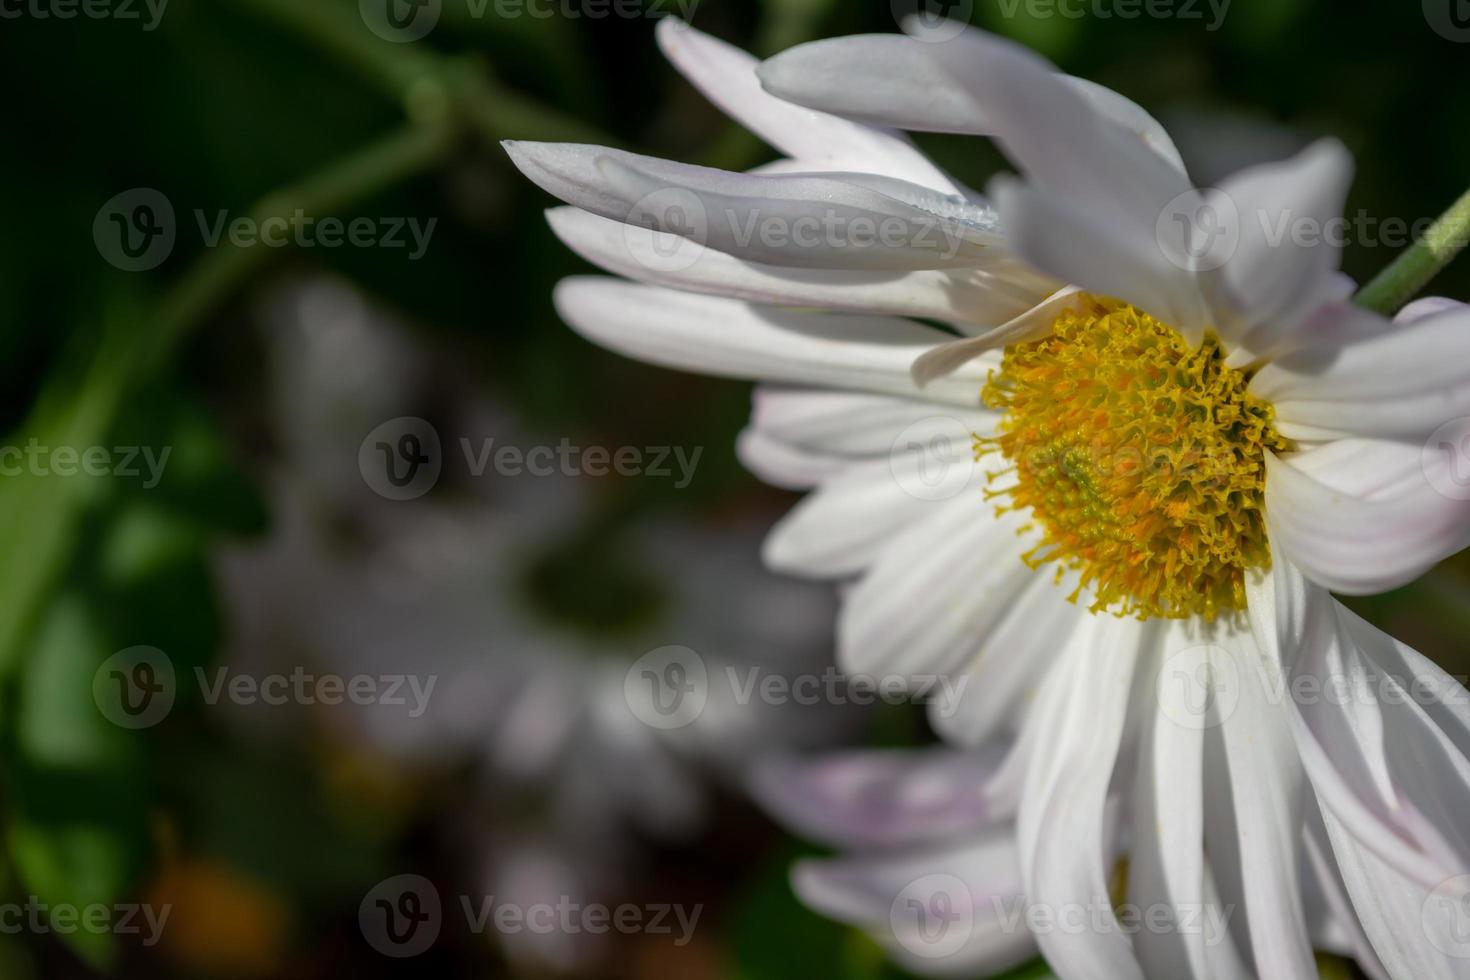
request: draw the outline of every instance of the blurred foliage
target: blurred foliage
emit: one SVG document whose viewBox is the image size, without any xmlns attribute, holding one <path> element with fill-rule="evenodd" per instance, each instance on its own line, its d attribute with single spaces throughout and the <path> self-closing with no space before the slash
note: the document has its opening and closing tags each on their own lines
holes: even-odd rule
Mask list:
<svg viewBox="0 0 1470 980">
<path fill-rule="evenodd" d="M 594 350 L 558 323 L 548 300 L 554 282 L 584 268 L 546 229 L 540 212 L 552 202 L 519 179 L 492 141 L 579 119 L 621 144 L 665 156 L 741 168 L 772 155 L 709 106 L 657 56 L 649 20 L 474 17 L 450 0 L 441 27 L 412 50 L 367 36 L 350 0 L 296 0 L 306 21 L 337 22 L 364 56 L 353 59 L 264 0 L 172 0 L 156 30 L 113 19 L 9 19 L 0 34 L 0 81 L 11 94 L 0 190 L 9 231 L 0 238 L 0 416 L 13 444 L 172 446 L 163 482 L 22 475 L 0 481 L 0 735 L 4 740 L 4 896 L 80 905 L 122 901 L 160 882 L 194 895 L 221 881 L 254 881 L 288 911 L 284 977 L 387 969 L 353 942 L 356 897 L 386 869 L 416 858 L 453 865 L 424 838 L 425 813 L 400 806 L 349 814 L 324 794 L 319 758 L 236 746 L 187 695 L 164 725 L 134 732 L 105 722 L 93 704 L 92 676 L 113 652 L 142 643 L 166 649 L 182 674 L 217 657 L 222 628 L 208 558 L 218 542 L 261 532 L 270 522 L 256 480 L 262 368 L 247 336 L 251 292 L 277 270 L 328 269 L 353 279 L 458 357 L 538 427 L 593 442 L 706 446 L 705 463 L 689 493 L 649 480 L 609 506 L 606 535 L 643 508 L 779 508 L 782 496 L 759 489 L 728 452 L 747 411 L 746 387 L 647 368 Z M 1462 191 L 1470 170 L 1470 105 L 1447 91 L 1470 51 L 1430 31 L 1417 4 L 1347 5 L 1331 0 L 1235 0 L 1217 31 L 1204 20 L 1004 16 L 998 3 L 978 3 L 977 22 L 1035 45 L 1069 71 L 1117 88 L 1166 120 L 1232 118 L 1345 139 L 1359 163 L 1348 211 L 1411 220 L 1432 216 Z M 799 907 L 786 886 L 787 845 L 776 843 L 743 883 L 710 882 L 710 900 L 726 906 L 732 974 L 744 980 L 822 975 L 893 977 L 867 942 Z M 308 178 L 327 172 L 353 192 L 331 203 L 341 213 L 440 219 L 422 262 L 390 249 L 315 249 L 240 257 L 206 245 L 194 212 L 243 214 L 281 188 L 315 189 Z M 765 54 L 812 36 L 894 29 L 889 2 L 703 0 L 693 18 L 699 27 Z M 1461 567 L 1357 607 L 1463 675 L 1470 593 Z M 100 258 L 92 223 L 104 201 L 135 186 L 163 190 L 178 213 L 178 245 L 160 268 L 124 273 Z M 143 950 L 84 932 L 23 942 L 0 936 L 0 975 L 80 976 L 119 970 L 161 975 Z M 448 127 L 371 173 L 333 169 L 402 126 L 440 125 L 397 80 L 416 60 L 452 82 Z M 920 142 L 967 183 L 979 187 L 1002 161 L 979 141 L 925 136 Z M 1362 280 L 1388 262 L 1391 248 L 1350 246 L 1345 268 Z M 273 921 L 246 885 L 230 893 L 254 910 L 202 930 Z M 1470 268 L 1463 263 L 1443 274 L 1434 291 L 1470 299 Z M 455 947 L 464 975 L 484 975 L 486 950 Z M 192 856 L 234 869 L 180 877 Z M 1251 155 L 1249 126 L 1229 137 L 1233 151 Z M 377 818 L 401 831 L 385 838 L 367 831 Z M 562 564 L 537 583 L 555 594 Z M 897 723 L 896 740 L 912 739 L 911 721 Z"/>
</svg>

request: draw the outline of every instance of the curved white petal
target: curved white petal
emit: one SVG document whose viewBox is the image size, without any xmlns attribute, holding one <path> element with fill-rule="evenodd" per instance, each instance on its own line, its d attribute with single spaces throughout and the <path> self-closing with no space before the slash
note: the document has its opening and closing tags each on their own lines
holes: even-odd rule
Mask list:
<svg viewBox="0 0 1470 980">
<path fill-rule="evenodd" d="M 1091 614 L 1075 603 L 1067 602 L 1070 586 L 1056 582 L 1050 569 L 1037 570 L 997 624 L 981 638 L 973 660 L 953 673 L 948 681 L 953 696 L 932 700 L 927 714 L 934 731 L 953 744 L 976 746 L 1001 733 L 1008 726 L 1020 727 L 1020 721 L 1031 708 L 1043 676 Z"/>
<path fill-rule="evenodd" d="M 1121 299 L 1173 326 L 1195 342 L 1202 338 L 1209 321 L 1192 275 L 1170 263 L 1152 228 L 1117 220 L 1065 198 L 1007 176 L 992 180 L 989 190 L 1005 226 L 1011 249 L 1045 272 L 1097 294 Z"/>
<path fill-rule="evenodd" d="M 958 190 L 951 181 L 903 136 L 855 123 L 785 101 L 764 92 L 757 76 L 758 61 L 746 52 L 697 30 L 676 17 L 660 19 L 656 32 L 661 49 L 678 70 L 716 105 L 756 135 L 788 155 L 805 163 L 808 169 L 862 169 L 915 182 L 947 192 Z"/>
<path fill-rule="evenodd" d="M 988 209 L 894 178 L 857 173 L 745 174 L 674 162 L 594 145 L 505 141 L 502 146 L 522 173 L 549 193 L 578 208 L 612 219 L 683 237 L 698 245 L 764 264 L 801 268 L 905 270 L 985 265 L 1000 240 Z"/>
<path fill-rule="evenodd" d="M 762 385 L 754 392 L 751 425 L 755 430 L 782 441 L 816 451 L 851 457 L 885 456 L 937 439 L 955 459 L 970 455 L 970 435 L 993 435 L 1000 415 L 987 409 L 938 408 L 922 401 L 863 393 Z M 987 367 L 1000 367 L 997 358 L 988 361 Z"/>
<path fill-rule="evenodd" d="M 1006 346 L 1038 339 L 1049 334 L 1056 320 L 1065 310 L 1080 308 L 1084 300 L 1083 292 L 1066 286 L 1014 318 L 975 337 L 945 343 L 927 352 L 915 361 L 912 370 L 916 383 L 923 385 L 937 378 L 946 376 L 977 357 Z"/>
<path fill-rule="evenodd" d="M 1249 610 L 1258 643 L 1285 666 L 1287 685 L 1282 696 L 1299 754 L 1325 813 L 1368 852 L 1426 890 L 1470 869 L 1470 831 L 1462 820 L 1470 806 L 1470 698 L 1460 682 L 1347 610 L 1285 561 L 1278 558 L 1270 575 L 1254 576 L 1247 584 Z"/>
<path fill-rule="evenodd" d="M 1271 545 L 1315 581 L 1335 591 L 1353 594 L 1379 593 L 1403 585 L 1470 542 L 1470 501 L 1448 497 L 1429 479 L 1432 473 L 1447 475 L 1445 458 L 1435 454 L 1427 458 L 1419 445 L 1381 440 L 1343 439 L 1303 452 L 1278 457 L 1267 452 L 1265 506 Z"/>
<path fill-rule="evenodd" d="M 865 577 L 845 596 L 838 624 L 839 663 L 847 673 L 886 676 L 929 677 L 948 674 L 973 655 L 985 633 L 1002 617 L 1012 599 L 1035 574 L 1019 559 L 1023 547 L 1017 536 L 1027 517 L 1014 513 L 997 517 L 977 489 L 946 500 L 884 547 Z"/>
<path fill-rule="evenodd" d="M 1274 356 L 1303 342 L 1293 333 L 1336 288 L 1333 278 L 1340 261 L 1340 246 L 1334 243 L 1329 222 L 1340 218 L 1353 172 L 1352 157 L 1339 141 L 1324 138 L 1289 160 L 1247 168 L 1222 182 L 1219 190 L 1207 196 L 1221 225 L 1208 233 L 1228 236 L 1221 244 L 1230 251 L 1219 256 L 1224 263 L 1203 278 L 1217 299 L 1215 323 L 1227 345 L 1244 347 L 1255 358 Z"/>
<path fill-rule="evenodd" d="M 909 376 L 909 364 L 942 334 L 915 322 L 893 318 L 795 312 L 599 277 L 572 277 L 559 283 L 553 296 L 558 312 L 573 329 L 604 347 L 654 364 L 726 377 L 841 387 L 905 395 L 965 406 L 976 406 L 984 378 L 983 369 L 967 370 L 926 387 L 921 395 Z"/>
<path fill-rule="evenodd" d="M 720 251 L 701 248 L 681 237 L 623 223 L 569 206 L 549 210 L 546 218 L 559 238 L 582 257 L 610 272 L 649 283 L 763 303 L 921 317 L 975 325 L 1002 323 L 1025 312 L 1050 291 L 1050 282 L 1011 263 L 999 269 L 928 269 L 903 272 L 850 269 L 798 269 L 748 262 Z"/>
<path fill-rule="evenodd" d="M 1108 880 L 1117 848 L 1108 827 L 1107 798 L 1127 716 L 1136 660 L 1149 642 L 1147 625 L 1132 620 L 1095 616 L 1088 630 L 1079 631 L 1044 683 L 1055 691 L 1041 696 L 1051 707 L 1034 721 L 1039 726 L 1017 816 L 1023 878 L 1029 900 L 1059 916 L 1086 915 L 1087 928 L 1054 929 L 1038 935 L 1038 942 L 1053 970 L 1070 980 L 1140 980 L 1144 976 L 1129 939 L 1118 923 L 1109 898 Z"/>
<path fill-rule="evenodd" d="M 819 454 L 780 441 L 748 427 L 740 432 L 736 442 L 737 457 L 743 465 L 764 482 L 783 489 L 798 491 L 810 489 L 826 479 L 844 471 L 850 465 L 849 461 L 836 457 Z"/>
<path fill-rule="evenodd" d="M 1205 756 L 1205 842 L 1215 871 L 1225 878 L 1227 891 L 1240 894 L 1256 971 L 1259 976 L 1314 980 L 1318 976 L 1308 933 L 1301 885 L 1304 778 L 1288 723 L 1279 703 L 1285 680 L 1279 661 L 1262 653 L 1248 629 L 1222 624 L 1202 639 L 1213 682 L 1214 715 L 1219 724 L 1207 729 L 1216 748 Z"/>
<path fill-rule="evenodd" d="M 834 753 L 806 758 L 769 759 L 757 765 L 750 784 L 756 799 L 777 819 L 802 836 L 840 847 L 865 848 L 908 846 L 937 843 L 945 839 L 978 836 L 994 819 L 984 796 L 984 786 L 998 762 L 996 751 L 965 752 L 935 748 L 924 750 L 869 750 Z"/>
<path fill-rule="evenodd" d="M 1397 326 L 1377 317 L 1378 329 L 1340 344 L 1304 349 L 1264 366 L 1250 382 L 1250 391 L 1275 405 L 1277 431 L 1291 439 L 1323 439 L 1335 436 L 1357 436 L 1422 440 L 1444 423 L 1470 414 L 1470 310 L 1453 307 Z"/>
<path fill-rule="evenodd" d="M 764 88 L 781 99 L 859 121 L 907 130 L 992 135 L 995 126 L 975 99 L 958 89 L 935 55 L 933 45 L 904 35 L 878 34 L 826 39 L 798 45 L 763 62 L 757 72 Z M 1085 79 L 1067 78 L 1101 113 L 1138 138 L 1179 170 L 1184 170 L 1177 151 L 1161 125 L 1128 98 Z"/>
</svg>

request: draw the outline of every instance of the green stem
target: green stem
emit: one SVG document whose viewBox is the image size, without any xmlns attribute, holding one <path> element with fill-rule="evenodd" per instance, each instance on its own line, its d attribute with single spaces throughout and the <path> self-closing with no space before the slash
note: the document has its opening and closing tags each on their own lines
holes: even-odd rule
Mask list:
<svg viewBox="0 0 1470 980">
<path fill-rule="evenodd" d="M 1359 291 L 1354 300 L 1360 306 L 1391 316 L 1413 297 L 1470 242 L 1470 190 L 1439 217 L 1423 236 L 1400 255 Z"/>
</svg>

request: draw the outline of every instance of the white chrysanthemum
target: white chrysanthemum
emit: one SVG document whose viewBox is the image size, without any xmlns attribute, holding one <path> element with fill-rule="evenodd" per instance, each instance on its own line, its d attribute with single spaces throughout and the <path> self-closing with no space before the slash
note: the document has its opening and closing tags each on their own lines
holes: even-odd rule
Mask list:
<svg viewBox="0 0 1470 980">
<path fill-rule="evenodd" d="M 1057 908 L 1099 902 L 1125 856 L 1129 901 L 1184 908 L 1215 900 L 1235 909 L 1227 956 L 1189 936 L 1099 928 L 1037 935 L 1044 954 L 1062 977 L 1315 976 L 1300 873 L 1303 852 L 1334 856 L 1365 933 L 1359 959 L 1400 979 L 1468 975 L 1456 925 L 1470 865 L 1470 711 L 1455 679 L 1342 608 L 1327 592 L 1371 593 L 1403 584 L 1466 544 L 1470 511 L 1426 437 L 1470 409 L 1470 310 L 1441 300 L 1415 303 L 1393 323 L 1353 306 L 1325 227 L 1341 208 L 1352 164 L 1340 145 L 1326 140 L 1285 163 L 1245 170 L 1213 192 L 1195 191 L 1163 130 L 1125 98 L 1058 73 L 1023 48 L 970 30 L 940 44 L 896 36 L 851 37 L 801 46 L 762 65 L 718 42 L 666 21 L 659 38 L 677 66 L 711 98 L 791 158 L 753 174 L 728 174 L 589 146 L 508 145 L 520 169 L 577 209 L 551 212 L 553 228 L 586 258 L 645 284 L 590 278 L 563 282 L 556 301 L 566 321 L 599 344 L 655 363 L 764 382 L 740 452 L 754 470 L 778 484 L 815 490 L 769 538 L 768 561 L 793 573 L 846 579 L 839 656 L 850 671 L 969 674 L 964 710 L 934 720 L 948 737 L 971 744 L 1017 730 L 1015 752 L 985 792 L 993 819 L 1016 819 L 1020 879 L 1030 902 Z M 990 207 L 952 182 L 890 128 L 991 135 L 1023 176 L 996 180 Z M 896 234 L 857 236 L 860 217 Z M 958 339 L 913 318 L 943 322 Z"/>
</svg>

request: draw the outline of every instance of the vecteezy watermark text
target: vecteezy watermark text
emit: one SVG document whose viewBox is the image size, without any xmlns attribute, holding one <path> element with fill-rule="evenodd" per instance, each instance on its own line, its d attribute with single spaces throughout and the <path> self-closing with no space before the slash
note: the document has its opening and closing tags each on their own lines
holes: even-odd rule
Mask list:
<svg viewBox="0 0 1470 980">
<path fill-rule="evenodd" d="M 613 905 L 584 901 L 564 895 L 548 901 L 520 902 L 493 895 L 480 896 L 460 895 L 454 904 L 463 917 L 466 929 L 477 936 L 493 931 L 502 935 L 530 934 L 601 935 L 611 933 L 665 937 L 675 946 L 684 947 L 691 941 L 704 907 L 673 903 L 624 903 Z M 426 952 L 437 940 L 445 924 L 445 904 L 434 884 L 420 875 L 404 874 L 382 881 L 367 893 L 359 907 L 359 926 L 365 939 L 376 951 L 394 958 L 409 958 Z"/>
<path fill-rule="evenodd" d="M 1010 20 L 1022 12 L 1029 19 L 1042 20 L 1057 17 L 1065 19 L 1130 20 L 1142 19 L 1208 20 L 1203 29 L 1212 32 L 1220 28 L 1233 0 L 993 0 L 1002 16 Z"/>
<path fill-rule="evenodd" d="M 21 19 L 69 21 L 78 18 L 95 20 L 139 21 L 144 32 L 151 32 L 157 28 L 166 10 L 169 0 L 0 0 L 0 20 L 17 20 Z"/>
<path fill-rule="evenodd" d="M 0 935 L 35 934 L 73 935 L 77 934 L 139 936 L 142 946 L 151 947 L 157 944 L 172 912 L 172 905 L 156 906 L 132 903 L 112 904 L 94 903 L 80 906 L 67 903 L 47 903 L 32 894 L 23 902 L 0 903 Z"/>
<path fill-rule="evenodd" d="M 382 39 L 398 43 L 409 43 L 426 37 L 439 23 L 447 6 L 456 5 L 455 14 L 475 21 L 493 17 L 498 20 L 534 19 L 586 20 L 657 18 L 676 13 L 684 22 L 691 19 L 699 0 L 359 0 L 359 14 L 368 28 Z"/>
<path fill-rule="evenodd" d="M 18 477 L 25 475 L 68 478 L 77 476 L 100 477 L 111 476 L 128 479 L 142 477 L 141 487 L 152 490 L 160 483 L 173 447 L 124 446 L 112 447 L 97 446 L 81 447 L 67 445 L 49 446 L 32 437 L 24 446 L 0 446 L 0 477 Z"/>
</svg>

